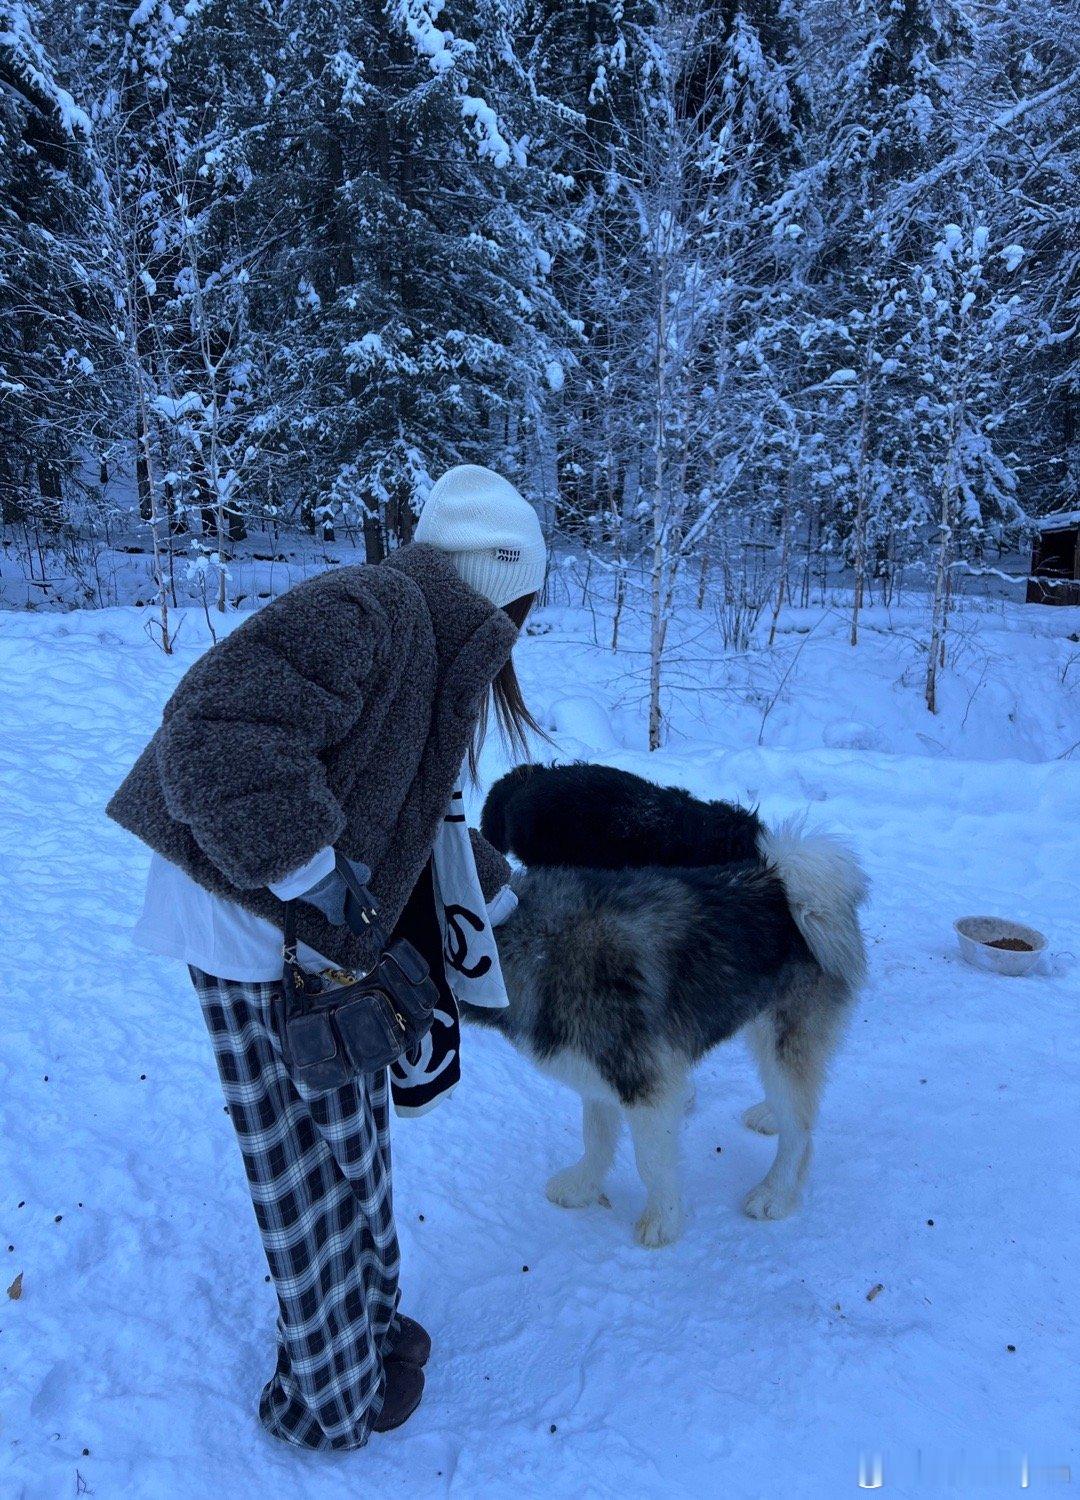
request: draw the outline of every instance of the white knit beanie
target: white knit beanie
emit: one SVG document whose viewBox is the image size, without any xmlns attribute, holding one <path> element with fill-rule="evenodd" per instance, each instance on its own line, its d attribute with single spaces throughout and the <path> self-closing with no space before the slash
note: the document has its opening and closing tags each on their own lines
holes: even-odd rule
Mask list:
<svg viewBox="0 0 1080 1500">
<path fill-rule="evenodd" d="M 536 511 L 504 477 L 482 466 L 461 465 L 451 468 L 435 482 L 422 508 L 413 539 L 448 553 L 463 581 L 500 608 L 527 594 L 539 592 L 543 583 L 546 564 L 546 547 Z"/>
</svg>

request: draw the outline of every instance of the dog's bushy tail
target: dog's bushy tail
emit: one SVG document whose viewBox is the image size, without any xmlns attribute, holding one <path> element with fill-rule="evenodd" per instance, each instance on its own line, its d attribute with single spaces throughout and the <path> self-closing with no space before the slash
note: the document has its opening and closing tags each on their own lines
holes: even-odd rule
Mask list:
<svg viewBox="0 0 1080 1500">
<path fill-rule="evenodd" d="M 865 950 L 857 911 L 868 895 L 869 882 L 855 854 L 840 840 L 824 832 L 807 832 L 801 819 L 792 819 L 762 833 L 758 843 L 763 859 L 776 870 L 785 889 L 792 915 L 813 955 L 825 973 L 844 981 L 854 991 L 864 982 L 866 963 Z"/>
</svg>

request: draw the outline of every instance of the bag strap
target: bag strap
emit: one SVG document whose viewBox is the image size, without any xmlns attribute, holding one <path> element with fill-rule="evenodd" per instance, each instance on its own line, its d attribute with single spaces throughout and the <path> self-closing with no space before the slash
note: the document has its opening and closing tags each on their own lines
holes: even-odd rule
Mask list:
<svg viewBox="0 0 1080 1500">
<path fill-rule="evenodd" d="M 378 919 L 378 903 L 369 888 L 361 883 L 350 863 L 339 851 L 335 851 L 336 868 L 355 904 L 355 918 L 371 930 L 382 948 L 388 943 L 386 933 Z M 347 924 L 356 935 L 363 936 L 363 928 L 356 926 L 354 920 L 349 920 L 349 906 L 346 902 Z"/>
<path fill-rule="evenodd" d="M 354 911 L 350 914 L 348 899 L 346 903 L 347 925 L 356 936 L 365 936 L 365 927 L 375 938 L 380 951 L 386 948 L 388 939 L 384 928 L 378 919 L 378 904 L 372 892 L 360 882 L 349 862 L 340 852 L 335 850 L 335 867 L 354 903 Z M 283 956 L 286 969 L 299 967 L 296 954 L 297 942 L 297 897 L 286 902 L 283 926 Z"/>
</svg>

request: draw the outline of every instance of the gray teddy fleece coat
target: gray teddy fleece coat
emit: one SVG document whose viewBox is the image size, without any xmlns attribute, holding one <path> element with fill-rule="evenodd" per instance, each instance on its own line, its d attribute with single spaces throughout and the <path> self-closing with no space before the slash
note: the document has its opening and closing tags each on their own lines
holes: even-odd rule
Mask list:
<svg viewBox="0 0 1080 1500">
<path fill-rule="evenodd" d="M 343 567 L 318 575 L 270 603 L 196 661 L 165 706 L 161 726 L 107 806 L 107 814 L 206 888 L 282 926 L 284 905 L 266 888 L 330 845 L 373 869 L 371 884 L 387 928 L 395 924 L 431 851 L 490 685 L 512 650 L 518 631 L 508 616 L 466 585 L 445 555 L 425 545 L 404 547 L 378 566 Z M 299 938 L 346 968 L 367 968 L 376 960 L 375 942 L 332 927 L 318 911 L 299 906 Z M 510 877 L 503 857 L 474 833 L 474 848 L 482 888 L 487 899 Z"/>
</svg>

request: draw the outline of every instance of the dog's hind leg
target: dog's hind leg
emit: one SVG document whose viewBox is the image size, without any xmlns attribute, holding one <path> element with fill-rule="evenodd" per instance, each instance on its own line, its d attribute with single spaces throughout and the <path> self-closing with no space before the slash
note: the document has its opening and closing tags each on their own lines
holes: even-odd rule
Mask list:
<svg viewBox="0 0 1080 1500">
<path fill-rule="evenodd" d="M 626 1111 L 630 1126 L 638 1170 L 647 1190 L 646 1206 L 635 1227 L 635 1239 L 644 1246 L 655 1248 L 674 1242 L 681 1233 L 683 1217 L 679 1163 L 679 1130 L 685 1111 L 685 1094 L 681 1086 L 651 1103 L 629 1106 Z"/>
<path fill-rule="evenodd" d="M 601 1199 L 603 1184 L 613 1162 L 621 1123 L 619 1106 L 606 1100 L 586 1097 L 582 1099 L 584 1154 L 581 1161 L 553 1175 L 546 1184 L 546 1194 L 551 1202 L 567 1208 L 584 1207 Z"/>
<path fill-rule="evenodd" d="M 800 997 L 801 1003 L 764 1012 L 747 1029 L 778 1135 L 776 1158 L 765 1178 L 748 1195 L 743 1206 L 749 1216 L 761 1219 L 779 1219 L 795 1210 L 812 1153 L 812 1137 L 826 1065 L 837 1039 L 839 1012 L 835 1006 L 807 1003 L 809 997 Z"/>
</svg>

